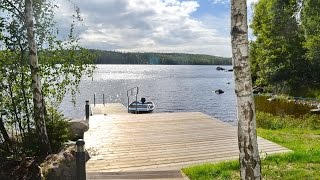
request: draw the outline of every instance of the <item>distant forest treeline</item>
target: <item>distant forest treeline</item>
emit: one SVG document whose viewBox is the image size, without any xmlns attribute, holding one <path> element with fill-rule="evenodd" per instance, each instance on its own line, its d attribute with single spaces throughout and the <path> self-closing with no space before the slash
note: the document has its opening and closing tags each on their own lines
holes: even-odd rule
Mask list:
<svg viewBox="0 0 320 180">
<path fill-rule="evenodd" d="M 216 56 L 205 55 L 195 54 L 173 53 L 151 53 L 127 52 L 105 51 L 97 50 L 93 50 L 97 55 L 95 63 L 98 64 L 155 64 L 178 65 L 231 65 L 232 63 L 231 58 L 220 57 Z"/>
</svg>

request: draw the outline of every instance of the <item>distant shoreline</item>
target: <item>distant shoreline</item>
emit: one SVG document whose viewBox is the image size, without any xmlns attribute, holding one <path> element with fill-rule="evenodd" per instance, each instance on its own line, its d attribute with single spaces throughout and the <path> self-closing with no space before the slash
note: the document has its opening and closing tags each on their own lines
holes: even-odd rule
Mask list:
<svg viewBox="0 0 320 180">
<path fill-rule="evenodd" d="M 231 57 L 229 58 L 216 56 L 197 54 L 175 53 L 160 53 L 146 52 L 142 53 L 136 52 L 123 52 L 109 51 L 95 50 L 91 50 L 91 52 L 95 53 L 97 56 L 95 60 L 95 64 L 141 64 L 164 65 L 231 65 L 232 61 Z"/>
<path fill-rule="evenodd" d="M 209 65 L 214 66 L 232 66 L 232 64 L 221 64 L 223 65 L 219 64 L 128 64 L 122 63 L 124 64 L 111 63 L 113 64 L 109 63 L 97 63 L 94 65 L 175 65 L 173 66 L 178 65 L 192 65 L 207 66 L 211 66 Z"/>
</svg>

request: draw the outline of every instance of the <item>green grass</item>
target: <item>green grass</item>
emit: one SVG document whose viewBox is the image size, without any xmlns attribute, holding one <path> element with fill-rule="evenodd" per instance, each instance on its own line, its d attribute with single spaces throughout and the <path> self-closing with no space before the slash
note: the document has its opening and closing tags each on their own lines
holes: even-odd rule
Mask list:
<svg viewBox="0 0 320 180">
<path fill-rule="evenodd" d="M 312 115 L 308 114 L 303 116 L 300 118 L 295 118 L 294 116 L 284 115 L 279 116 L 275 116 L 271 114 L 257 111 L 257 127 L 259 127 L 265 129 L 270 129 L 272 130 L 290 128 L 288 129 L 295 128 L 300 128 L 301 130 L 310 129 L 320 129 L 320 116 L 318 115 Z"/>
<path fill-rule="evenodd" d="M 263 179 L 320 179 L 320 139 L 319 116 L 307 116 L 297 119 L 287 116 L 277 117 L 264 113 L 257 113 L 257 124 L 260 126 L 257 130 L 258 135 L 269 140 L 293 150 L 293 152 L 279 155 L 268 155 L 262 159 L 262 169 Z M 239 179 L 239 165 L 238 161 L 230 161 L 214 164 L 207 164 L 183 169 L 184 173 L 192 180 L 230 179 Z"/>
<path fill-rule="evenodd" d="M 230 162 L 225 162 L 214 164 L 206 164 L 183 169 L 183 171 L 190 179 L 199 180 L 204 180 L 215 179 L 219 180 L 226 179 L 237 179 L 238 176 L 239 178 L 239 173 L 237 172 L 239 168 L 239 164 L 238 161 L 228 161 Z"/>
<path fill-rule="evenodd" d="M 267 156 L 262 162 L 262 173 L 265 179 L 320 179 L 320 130 L 312 130 L 296 128 L 291 128 L 273 130 L 258 128 L 258 135 L 274 142 L 282 145 L 294 151 L 288 154 L 280 155 Z"/>
</svg>

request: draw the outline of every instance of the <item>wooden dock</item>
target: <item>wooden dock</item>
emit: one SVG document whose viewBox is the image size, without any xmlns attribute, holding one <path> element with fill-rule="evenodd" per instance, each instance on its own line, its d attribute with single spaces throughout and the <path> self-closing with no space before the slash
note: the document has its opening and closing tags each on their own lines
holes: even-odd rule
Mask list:
<svg viewBox="0 0 320 180">
<path fill-rule="evenodd" d="M 183 167 L 205 163 L 210 163 L 238 158 L 237 128 L 205 114 L 197 112 L 163 113 L 139 114 L 129 114 L 124 106 L 120 104 L 106 104 L 106 106 L 101 105 L 91 106 L 93 116 L 90 116 L 89 125 L 90 129 L 84 136 L 86 147 L 89 151 L 91 158 L 87 163 L 87 171 L 91 179 L 99 179 L 103 175 L 104 179 L 149 179 L 158 179 L 166 177 L 169 179 L 184 179 L 176 174 Z M 258 138 L 259 151 L 263 154 L 283 153 L 290 151 L 286 148 L 259 137 Z M 153 172 L 159 172 L 162 176 Z"/>
<path fill-rule="evenodd" d="M 127 113 L 127 109 L 126 108 L 123 104 L 117 103 L 109 103 L 105 104 L 101 104 L 91 105 L 91 114 L 92 116 L 97 115 L 107 115 L 118 114 L 122 114 Z"/>
</svg>

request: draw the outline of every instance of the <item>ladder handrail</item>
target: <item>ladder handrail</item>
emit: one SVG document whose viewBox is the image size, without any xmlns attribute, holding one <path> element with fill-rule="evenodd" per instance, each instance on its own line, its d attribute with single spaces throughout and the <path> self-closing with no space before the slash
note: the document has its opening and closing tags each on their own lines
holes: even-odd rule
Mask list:
<svg viewBox="0 0 320 180">
<path fill-rule="evenodd" d="M 129 91 L 130 91 L 132 95 L 134 93 L 132 93 L 135 88 L 136 90 L 136 92 L 135 97 L 139 92 L 139 87 L 135 86 L 137 87 L 130 88 L 132 89 L 127 90 L 127 97 L 129 97 Z"/>
<path fill-rule="evenodd" d="M 139 92 L 139 87 L 137 86 L 132 88 L 128 90 L 127 91 L 128 104 L 127 106 L 128 110 L 128 114 L 130 112 L 129 109 L 129 105 L 130 101 L 129 103 L 130 97 L 131 96 L 133 95 L 133 90 L 136 89 L 136 94 L 134 95 L 136 98 L 136 104 L 137 102 L 137 96 Z M 136 105 L 136 114 L 137 112 L 137 103 Z M 131 93 L 131 95 L 129 95 L 129 90 Z"/>
</svg>

